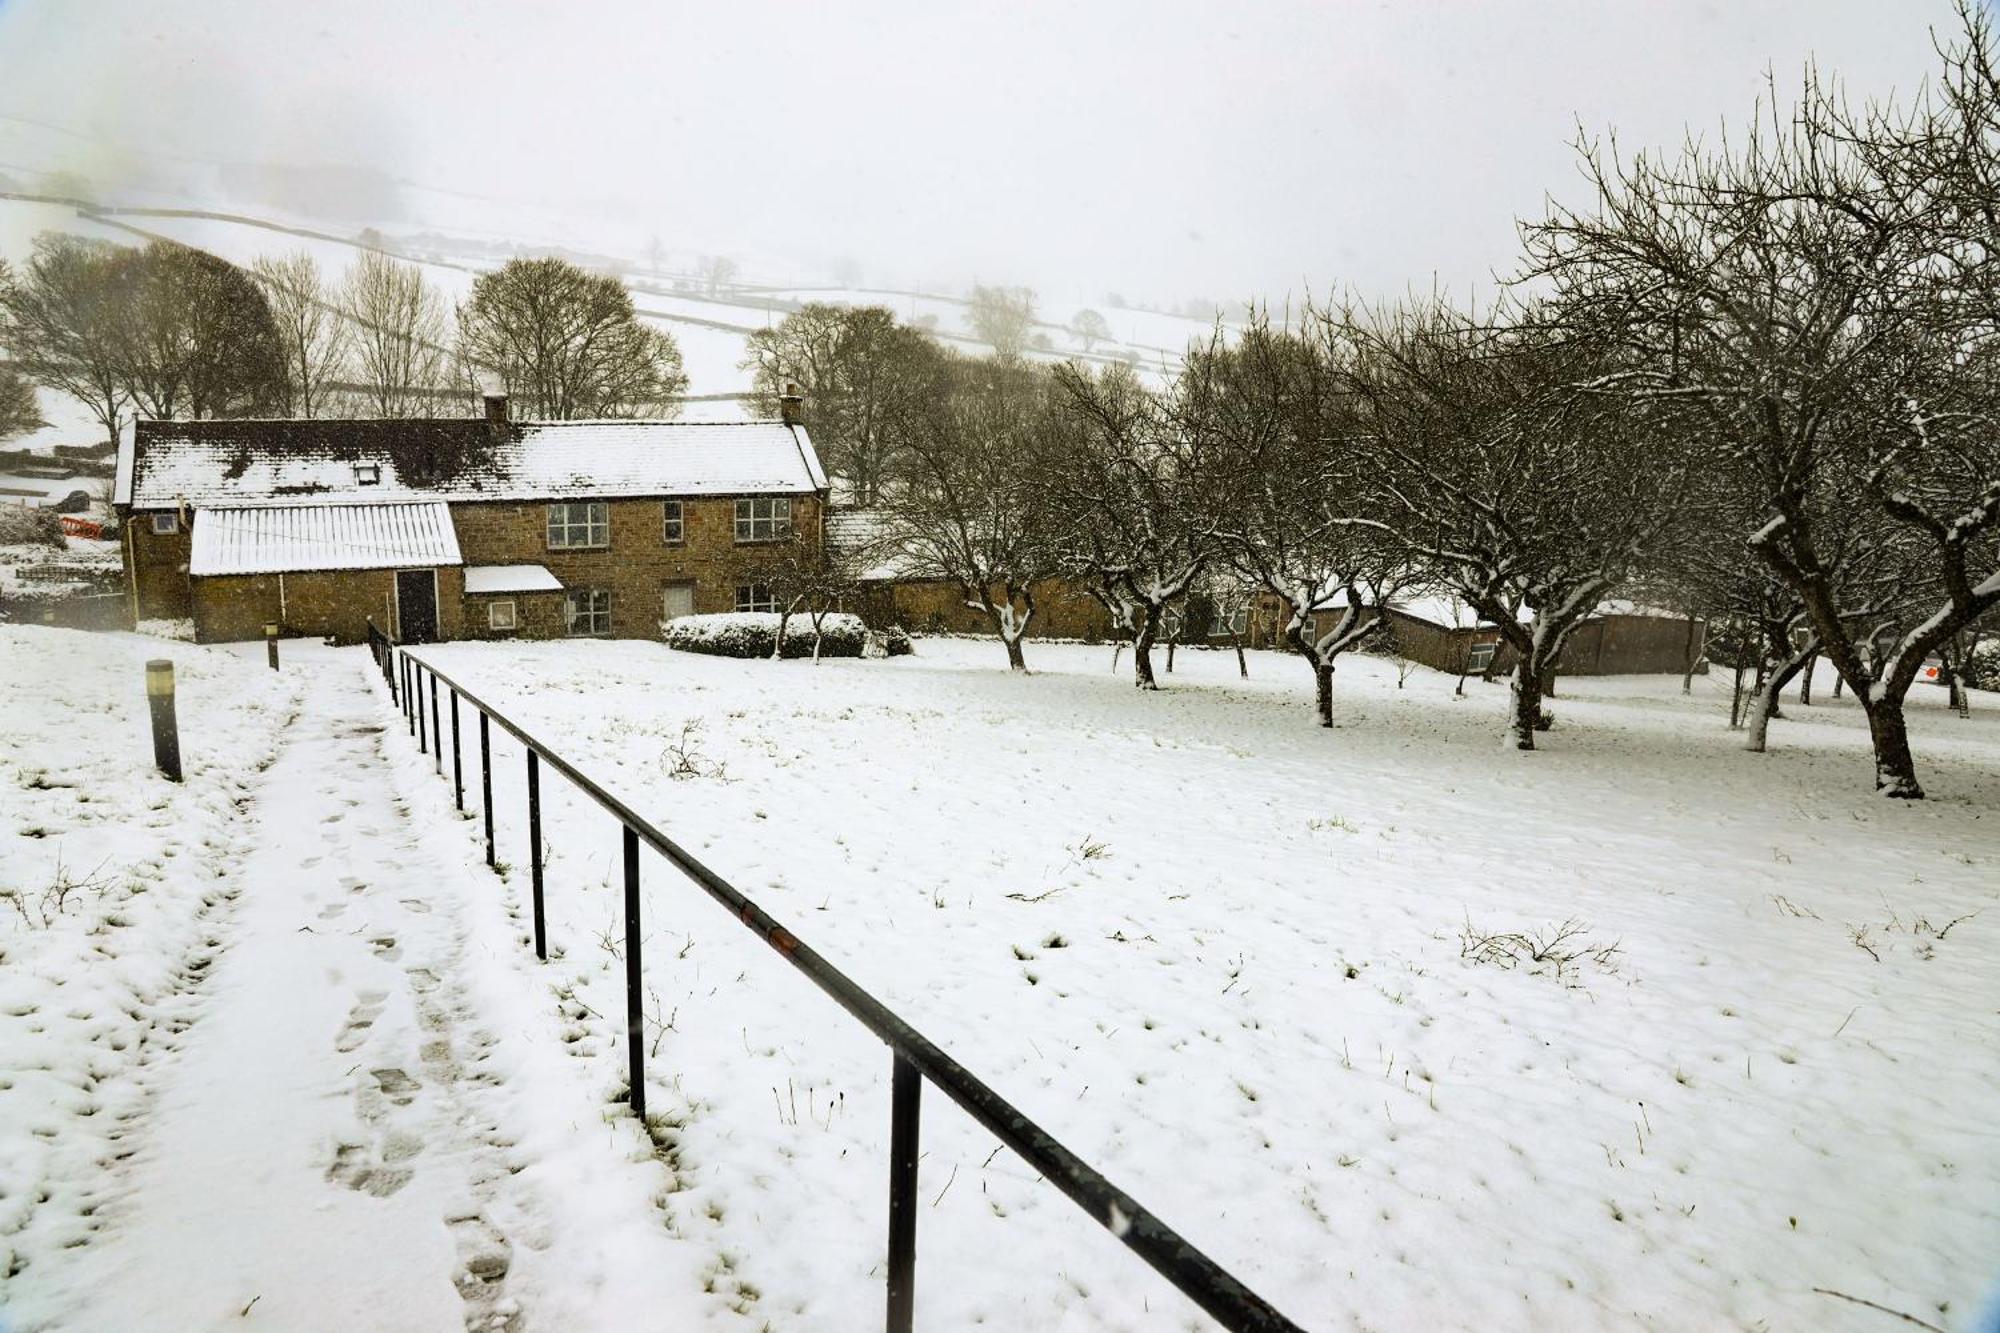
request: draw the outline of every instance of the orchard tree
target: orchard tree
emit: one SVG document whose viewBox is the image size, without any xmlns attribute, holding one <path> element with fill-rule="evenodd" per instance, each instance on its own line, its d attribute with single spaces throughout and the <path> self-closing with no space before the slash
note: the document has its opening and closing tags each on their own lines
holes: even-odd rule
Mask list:
<svg viewBox="0 0 2000 1333">
<path fill-rule="evenodd" d="M 1480 321 L 1433 299 L 1374 312 L 1347 311 L 1325 322 L 1330 355 L 1355 419 L 1346 437 L 1370 483 L 1371 504 L 1352 521 L 1385 537 L 1400 566 L 1462 599 L 1493 625 L 1516 653 L 1509 744 L 1530 751 L 1546 722 L 1541 700 L 1568 640 L 1600 603 L 1672 543 L 1685 516 L 1692 468 L 1675 411 L 1591 391 L 1607 372 L 1602 350 L 1553 335 L 1531 309 L 1506 322 Z"/>
<path fill-rule="evenodd" d="M 745 367 L 754 369 L 754 388 L 762 411 L 774 415 L 786 384 L 798 384 L 806 394 L 812 438 L 829 468 L 851 488 L 854 504 L 876 505 L 897 471 L 913 433 L 924 429 L 932 402 L 946 391 L 946 356 L 926 333 L 898 324 L 888 309 L 811 303 L 786 316 L 779 324 L 750 334 Z"/>
<path fill-rule="evenodd" d="M 310 419 L 325 413 L 345 372 L 350 328 L 340 309 L 336 294 L 328 288 L 311 253 L 301 250 L 285 256 L 266 256 L 255 261 L 251 270 L 263 289 L 276 325 L 286 367 L 286 414 Z"/>
<path fill-rule="evenodd" d="M 1042 479 L 1044 463 L 1052 447 L 1053 424 L 1047 372 L 1014 362 L 949 357 L 950 392 L 932 401 L 926 428 L 911 441 L 906 476 L 887 499 L 897 555 L 909 568 L 955 584 L 968 607 L 986 616 L 1005 646 L 1011 670 L 1026 671 L 1022 642 L 1035 617 L 1035 585 L 1057 571 L 1053 524 Z"/>
<path fill-rule="evenodd" d="M 968 320 L 976 336 L 993 347 L 1000 359 L 1017 360 L 1028 347 L 1035 320 L 1036 294 L 1028 287 L 975 286 L 969 302 Z"/>
<path fill-rule="evenodd" d="M 1333 726 L 1332 683 L 1339 658 L 1382 631 L 1381 606 L 1403 580 L 1402 564 L 1379 534 L 1359 520 L 1368 512 L 1351 451 L 1339 442 L 1352 423 L 1341 421 L 1329 344 L 1301 329 L 1274 328 L 1260 315 L 1231 343 L 1217 331 L 1206 345 L 1192 350 L 1172 396 L 1172 411 L 1182 433 L 1201 442 L 1222 500 L 1218 550 L 1240 579 L 1278 599 L 1284 610 L 1282 638 L 1306 661 L 1314 677 L 1316 715 L 1320 726 Z"/>
<path fill-rule="evenodd" d="M 1150 653 L 1168 607 L 1184 598 L 1214 553 L 1217 518 L 1213 505 L 1217 481 L 1207 438 L 1178 431 L 1174 420 L 1128 368 L 1116 365 L 1096 374 L 1070 363 L 1055 369 L 1054 422 L 1059 444 L 1050 450 L 1042 478 L 1057 556 L 1063 571 L 1079 579 L 1133 641 L 1135 686 L 1157 689 Z"/>
<path fill-rule="evenodd" d="M 1534 274 L 1550 281 L 1569 322 L 1620 344 L 1623 366 L 1602 383 L 1636 402 L 1676 399 L 1699 409 L 1699 437 L 1719 465 L 1737 467 L 1759 517 L 1749 543 L 1801 601 L 1827 658 L 1854 691 L 1870 722 L 1878 790 L 1890 797 L 1921 798 L 1903 708 L 1926 658 L 2000 602 L 2000 418 L 1997 408 L 1994 196 L 2000 150 L 2000 103 L 1990 31 L 1981 15 L 1967 8 L 1963 42 L 1948 51 L 1938 101 L 1905 115 L 1874 108 L 1857 116 L 1810 75 L 1795 108 L 1720 150 L 1693 147 L 1670 160 L 1583 153 L 1595 197 L 1586 209 L 1559 209 L 1528 231 Z M 1855 627 L 1881 608 L 1880 590 L 1847 575 L 1820 517 L 1862 505 L 1886 523 L 1885 540 L 1929 563 L 1935 592 L 1856 637 Z"/>
<path fill-rule="evenodd" d="M 667 417 L 676 413 L 687 383 L 678 346 L 671 336 L 640 321 L 627 287 L 615 277 L 590 273 L 559 258 L 514 259 L 497 271 L 480 276 L 458 314 L 461 359 L 501 376 L 509 392 L 523 404 L 524 415 L 553 419 Z"/>
<path fill-rule="evenodd" d="M 351 366 L 366 410 L 381 418 L 403 418 L 430 415 L 437 395 L 447 387 L 452 357 L 450 346 L 450 313 L 443 298 L 417 268 L 374 250 L 364 250 L 348 270 L 337 300 L 350 326 Z"/>
<path fill-rule="evenodd" d="M 35 239 L 30 257 L 17 275 L 0 272 L 0 346 L 6 349 L 16 370 L 36 384 L 70 397 L 86 406 L 101 424 L 109 441 L 117 442 L 130 398 L 120 369 L 119 340 L 123 324 L 123 273 L 114 246 L 57 233 L 43 233 Z"/>
</svg>

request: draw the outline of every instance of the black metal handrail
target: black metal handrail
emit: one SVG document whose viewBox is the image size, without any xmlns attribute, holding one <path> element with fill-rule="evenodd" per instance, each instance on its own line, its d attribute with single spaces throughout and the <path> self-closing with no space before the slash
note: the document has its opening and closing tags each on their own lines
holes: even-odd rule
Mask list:
<svg viewBox="0 0 2000 1333">
<path fill-rule="evenodd" d="M 546 960 L 538 767 L 545 761 L 622 824 L 629 1104 L 643 1121 L 645 1110 L 638 846 L 643 841 L 692 880 L 892 1049 L 888 1306 L 889 1333 L 907 1333 L 913 1326 L 919 1103 L 922 1080 L 928 1080 L 1228 1330 L 1295 1330 L 1299 1327 L 1061 1143 L 743 894 L 616 796 L 486 701 L 370 624 L 370 648 L 414 738 L 442 774 L 443 731 L 438 694 L 440 684 L 449 690 L 455 805 L 463 810 L 458 717 L 460 699 L 478 711 L 487 863 L 495 863 L 489 719 L 520 742 L 526 751 L 535 951 Z"/>
</svg>

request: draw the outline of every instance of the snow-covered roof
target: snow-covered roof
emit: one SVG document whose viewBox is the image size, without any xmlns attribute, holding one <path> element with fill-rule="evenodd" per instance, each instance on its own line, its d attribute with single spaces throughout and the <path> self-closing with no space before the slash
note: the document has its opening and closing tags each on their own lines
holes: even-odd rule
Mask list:
<svg viewBox="0 0 2000 1333">
<path fill-rule="evenodd" d="M 883 581 L 923 576 L 899 542 L 890 515 L 881 509 L 846 508 L 830 510 L 826 520 L 825 540 L 829 549 L 836 554 L 851 559 L 857 568 L 855 576 L 864 581 Z"/>
<path fill-rule="evenodd" d="M 117 494 L 142 511 L 185 503 L 218 505 L 366 503 L 420 499 L 515 501 L 575 497 L 603 498 L 760 493 L 809 494 L 825 489 L 828 481 L 805 430 L 779 421 L 730 422 L 599 421 L 490 423 L 457 418 L 395 421 L 255 420 L 138 423 L 129 460 L 121 449 Z"/>
<path fill-rule="evenodd" d="M 464 591 L 468 594 L 523 593 L 561 590 L 563 585 L 545 566 L 534 564 L 467 566 L 464 571 Z"/>
<path fill-rule="evenodd" d="M 461 565 L 462 558 L 447 504 L 439 501 L 394 503 L 227 507 L 195 507 L 188 573 L 198 576 Z"/>
</svg>

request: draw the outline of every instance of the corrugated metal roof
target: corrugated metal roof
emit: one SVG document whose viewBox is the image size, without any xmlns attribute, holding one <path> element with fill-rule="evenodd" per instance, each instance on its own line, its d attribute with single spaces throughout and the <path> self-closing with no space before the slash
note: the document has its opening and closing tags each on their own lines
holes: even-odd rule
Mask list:
<svg viewBox="0 0 2000 1333">
<path fill-rule="evenodd" d="M 519 593 L 562 590 L 563 585 L 545 566 L 534 564 L 469 566 L 464 569 L 464 591 L 468 594 Z"/>
<path fill-rule="evenodd" d="M 404 499 L 519 501 L 572 497 L 603 498 L 745 494 L 808 494 L 825 489 L 828 481 L 805 430 L 778 422 L 675 422 L 645 421 L 521 422 L 495 428 L 480 419 L 407 421 L 207 421 L 138 423 L 129 468 L 121 457 L 121 490 L 139 510 L 166 508 L 181 502 L 215 505 L 365 503 Z"/>
<path fill-rule="evenodd" d="M 239 507 L 195 507 L 192 529 L 189 574 L 198 576 L 461 565 L 463 561 L 447 505 L 439 501 L 409 503 L 345 504 Z"/>
</svg>

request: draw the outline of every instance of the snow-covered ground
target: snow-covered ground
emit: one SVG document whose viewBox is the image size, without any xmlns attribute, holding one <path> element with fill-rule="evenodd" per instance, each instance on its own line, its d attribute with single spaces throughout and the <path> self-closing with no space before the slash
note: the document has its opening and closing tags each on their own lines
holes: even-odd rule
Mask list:
<svg viewBox="0 0 2000 1333">
<path fill-rule="evenodd" d="M 1956 1329 L 1967 1325 L 2000 1251 L 2000 1153 L 1988 1104 L 1999 1077 L 2000 697 L 1978 695 L 1969 721 L 1924 694 L 1912 720 L 1929 802 L 1874 799 L 1859 716 L 1844 702 L 1794 709 L 1759 757 L 1725 729 L 1721 680 L 1566 680 L 1544 751 L 1501 751 L 1505 690 L 1351 661 L 1337 678 L 1338 729 L 1311 726 L 1308 672 L 1284 656 L 1183 653 L 1158 696 L 1135 693 L 1102 648 L 1030 643 L 1031 677 L 1010 676 L 995 643 L 926 639 L 911 659 L 775 663 L 691 656 L 646 643 L 455 644 L 421 650 L 605 782 L 1305 1328 L 1879 1328 L 1896 1321 L 1821 1287 Z M 36 910 L 55 861 L 93 878 L 49 924 L 0 922 L 0 1309 L 15 1328 L 682 1328 L 863 1329 L 881 1324 L 889 1054 L 710 900 L 649 853 L 643 865 L 650 1126 L 619 1105 L 625 1062 L 617 826 L 543 769 L 550 962 L 529 951 L 524 758 L 493 731 L 499 882 L 484 866 L 474 714 L 461 713 L 466 814 L 453 811 L 450 761 L 419 754 L 362 651 L 288 643 L 275 676 L 256 645 L 228 651 L 126 636 L 0 628 L 9 705 L 0 716 L 0 876 Z M 1184 1299 L 930 1088 L 925 1092 L 918 1283 L 920 1328 L 1206 1328 Z M 190 782 L 174 789 L 151 775 L 138 666 L 151 655 L 179 661 Z M 1524 955 L 1570 921 L 1562 966 Z"/>
<path fill-rule="evenodd" d="M 1420 673 L 1401 691 L 1379 661 L 1342 667 L 1337 730 L 1310 726 L 1303 666 L 1256 653 L 1246 683 L 1228 654 L 1185 653 L 1161 695 L 1136 694 L 1098 647 L 1031 646 L 1032 677 L 1009 677 L 992 643 L 930 640 L 910 659 L 777 665 L 682 656 L 648 644 L 451 645 L 429 653 L 602 780 L 1306 1327 L 1875 1327 L 1880 1314 L 1813 1290 L 1821 1286 L 1953 1325 L 1968 1317 L 2000 1254 L 2000 1156 L 1986 1107 L 1999 1080 L 2000 700 L 1982 695 L 1968 721 L 1923 695 L 1913 723 L 1932 801 L 1912 806 L 1870 796 L 1864 734 L 1850 705 L 1795 708 L 1763 757 L 1741 752 L 1714 678 L 1689 699 L 1663 678 L 1566 681 L 1543 752 L 1502 752 L 1503 690 Z M 775 1328 L 866 1328 L 879 1316 L 889 1061 L 884 1051 L 668 867 L 647 858 L 645 900 L 651 1091 L 678 1182 L 668 1224 L 715 1255 L 718 1278 Z M 933 1092 L 926 1096 L 918 1309 L 929 1328 L 1201 1327 L 1185 1302 Z M 616 827 L 552 778 L 545 782 L 551 987 L 606 1096 L 623 1078 Z M 518 903 L 527 861 L 520 750 L 495 743 L 500 854 Z M 1522 956 L 1573 922 L 1563 967 Z"/>
</svg>

